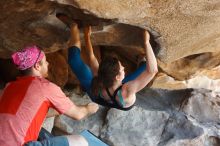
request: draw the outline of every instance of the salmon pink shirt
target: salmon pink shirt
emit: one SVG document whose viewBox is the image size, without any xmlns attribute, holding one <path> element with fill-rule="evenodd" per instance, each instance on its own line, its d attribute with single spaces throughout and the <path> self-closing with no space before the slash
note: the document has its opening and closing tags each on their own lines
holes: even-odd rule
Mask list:
<svg viewBox="0 0 220 146">
<path fill-rule="evenodd" d="M 9 83 L 0 95 L 0 146 L 20 146 L 29 141 L 37 140 L 42 124 L 50 107 L 55 108 L 60 114 L 65 113 L 69 109 L 70 109 L 73 104 L 73 102 L 67 97 L 65 95 L 59 87 L 53 83 L 43 78 L 30 76 L 21 77 L 14 81 Z"/>
</svg>

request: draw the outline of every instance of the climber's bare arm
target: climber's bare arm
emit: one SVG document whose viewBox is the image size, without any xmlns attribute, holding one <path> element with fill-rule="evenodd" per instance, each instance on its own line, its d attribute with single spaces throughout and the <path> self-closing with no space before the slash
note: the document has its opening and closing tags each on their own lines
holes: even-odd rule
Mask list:
<svg viewBox="0 0 220 146">
<path fill-rule="evenodd" d="M 91 26 L 88 26 L 84 28 L 84 35 L 86 47 L 84 52 L 86 52 L 86 54 L 89 59 L 89 65 L 92 70 L 93 74 L 96 76 L 98 72 L 99 64 L 97 58 L 95 57 L 91 41 L 90 37 L 91 33 Z"/>
<path fill-rule="evenodd" d="M 123 87 L 126 91 L 126 95 L 128 96 L 132 95 L 136 93 L 145 87 L 154 77 L 158 71 L 156 58 L 154 54 L 153 50 L 149 41 L 150 37 L 148 32 L 146 30 L 144 33 L 145 42 L 146 60 L 147 60 L 146 65 L 147 65 L 146 70 L 141 73 L 136 79 L 129 82 L 125 83 Z"/>
</svg>

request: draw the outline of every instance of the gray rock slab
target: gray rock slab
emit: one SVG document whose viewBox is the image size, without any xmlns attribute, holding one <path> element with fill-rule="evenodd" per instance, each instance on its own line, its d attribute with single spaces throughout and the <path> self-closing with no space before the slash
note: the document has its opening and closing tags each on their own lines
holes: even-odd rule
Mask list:
<svg viewBox="0 0 220 146">
<path fill-rule="evenodd" d="M 195 90 L 192 92 L 192 96 L 190 97 L 188 101 L 183 108 L 183 111 L 188 115 L 189 115 L 194 118 L 198 121 L 204 123 L 220 123 L 220 95 L 219 93 L 203 89 L 199 89 L 201 90 Z"/>
<path fill-rule="evenodd" d="M 169 116 L 170 115 L 165 112 L 161 111 L 151 111 L 138 107 L 134 107 L 132 110 L 128 111 L 122 111 L 114 109 L 110 109 L 107 115 L 106 122 L 106 123 L 102 131 L 101 137 L 105 140 L 111 145 L 118 146 L 146 146 L 144 145 L 152 146 L 156 145 L 159 141 L 163 131 L 164 127 Z"/>
</svg>

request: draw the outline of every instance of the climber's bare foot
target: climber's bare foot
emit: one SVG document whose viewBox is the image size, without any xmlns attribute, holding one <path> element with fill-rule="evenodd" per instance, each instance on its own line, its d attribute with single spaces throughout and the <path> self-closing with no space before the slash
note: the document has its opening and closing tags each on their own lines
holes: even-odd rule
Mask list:
<svg viewBox="0 0 220 146">
<path fill-rule="evenodd" d="M 78 25 L 76 23 L 72 23 L 70 29 L 70 35 L 69 46 L 76 46 L 80 48 L 81 48 L 80 37 L 80 32 L 78 28 Z"/>
</svg>

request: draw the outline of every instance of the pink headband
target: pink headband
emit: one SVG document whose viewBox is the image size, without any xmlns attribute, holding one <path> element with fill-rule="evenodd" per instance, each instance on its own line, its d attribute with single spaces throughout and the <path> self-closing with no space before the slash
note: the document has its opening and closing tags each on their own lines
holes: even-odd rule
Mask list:
<svg viewBox="0 0 220 146">
<path fill-rule="evenodd" d="M 42 60 L 44 56 L 44 53 L 36 46 L 30 46 L 26 47 L 21 51 L 16 52 L 12 54 L 12 58 L 13 62 L 17 67 L 20 70 L 25 70 L 33 66 L 38 62 Z"/>
</svg>

